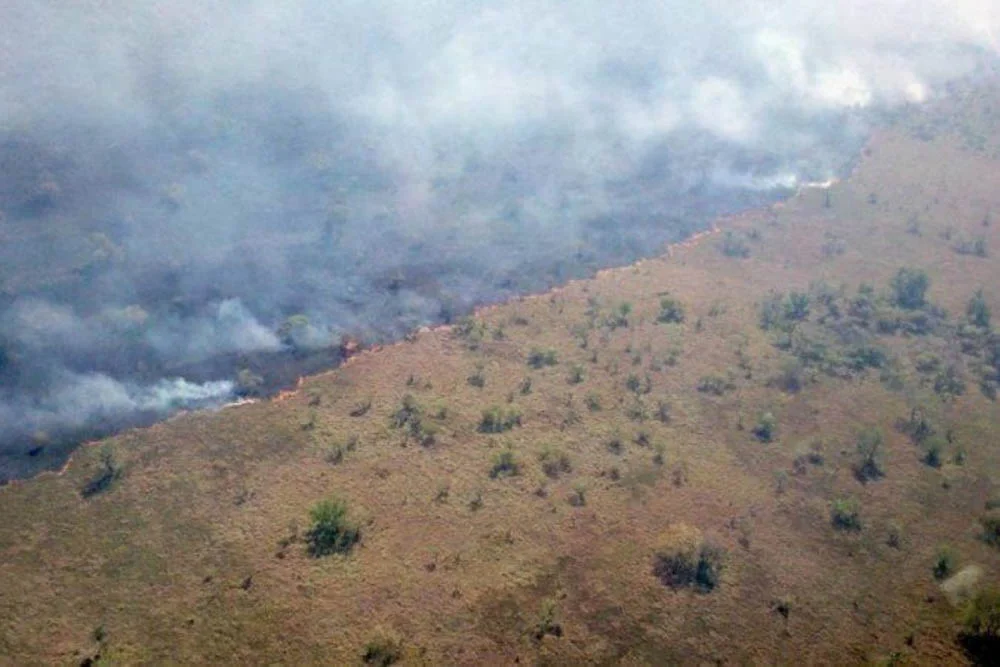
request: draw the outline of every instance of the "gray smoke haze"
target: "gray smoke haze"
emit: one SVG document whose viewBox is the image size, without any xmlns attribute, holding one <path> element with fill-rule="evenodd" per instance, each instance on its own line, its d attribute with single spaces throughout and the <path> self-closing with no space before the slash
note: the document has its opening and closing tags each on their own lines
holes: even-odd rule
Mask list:
<svg viewBox="0 0 1000 667">
<path fill-rule="evenodd" d="M 531 290 L 647 254 L 704 226 L 713 216 L 780 197 L 802 181 L 823 180 L 844 169 L 864 139 L 870 118 L 887 109 L 931 100 L 997 52 L 1000 12 L 992 0 L 596 1 L 285 1 L 7 0 L 0 7 L 0 476 L 22 464 L 8 463 L 54 435 L 104 428 L 122 419 L 226 400 L 249 355 L 290 353 L 327 346 L 346 332 L 371 340 L 396 337 L 414 326 L 449 319 L 477 303 Z"/>
</svg>

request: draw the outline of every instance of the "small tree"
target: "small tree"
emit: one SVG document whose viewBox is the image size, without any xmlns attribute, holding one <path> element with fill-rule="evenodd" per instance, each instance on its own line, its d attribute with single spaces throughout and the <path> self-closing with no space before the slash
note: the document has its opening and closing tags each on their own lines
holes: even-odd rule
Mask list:
<svg viewBox="0 0 1000 667">
<path fill-rule="evenodd" d="M 117 461 L 114 455 L 114 451 L 107 445 L 102 448 L 100 455 L 100 466 L 97 472 L 84 486 L 80 491 L 83 498 L 89 498 L 104 492 L 111 488 L 114 482 L 121 478 L 123 471 L 121 466 Z"/>
<path fill-rule="evenodd" d="M 724 563 L 724 553 L 721 548 L 705 541 L 698 530 L 684 524 L 676 524 L 669 529 L 660 540 L 660 544 L 654 553 L 653 573 L 663 584 L 673 589 L 692 588 L 703 593 L 708 593 L 718 586 Z"/>
<path fill-rule="evenodd" d="M 784 302 L 784 317 L 789 320 L 794 321 L 801 321 L 808 317 L 810 310 L 810 298 L 808 293 L 792 292 L 789 293 Z"/>
<path fill-rule="evenodd" d="M 310 511 L 311 526 L 306 535 L 306 540 L 309 553 L 314 557 L 320 557 L 336 553 L 347 554 L 360 539 L 360 527 L 348 520 L 347 515 L 348 509 L 346 503 L 338 499 L 327 499 L 319 502 Z"/>
<path fill-rule="evenodd" d="M 519 473 L 519 465 L 512 450 L 508 449 L 495 454 L 490 472 L 490 478 L 495 479 L 502 477 L 515 476 Z"/>
<path fill-rule="evenodd" d="M 974 325 L 986 329 L 990 327 L 991 312 L 985 300 L 982 290 L 980 288 L 973 296 L 970 300 L 967 306 L 967 314 L 969 321 Z"/>
<path fill-rule="evenodd" d="M 774 439 L 777 427 L 777 420 L 771 412 L 762 413 L 752 431 L 753 435 L 761 442 L 770 442 Z"/>
<path fill-rule="evenodd" d="M 963 617 L 964 634 L 963 638 L 968 646 L 984 656 L 991 655 L 995 658 L 1000 652 L 1000 589 L 987 589 L 981 591 L 972 598 L 965 610 Z M 989 664 L 985 660 L 982 664 Z"/>
<path fill-rule="evenodd" d="M 883 446 L 883 436 L 880 430 L 872 427 L 861 432 L 858 437 L 856 447 L 859 456 L 859 460 L 855 467 L 855 473 L 859 480 L 863 482 L 880 478 L 885 475 L 881 461 L 881 453 Z"/>
<path fill-rule="evenodd" d="M 675 299 L 668 297 L 663 297 L 660 303 L 660 312 L 656 320 L 661 323 L 682 323 L 685 318 L 685 314 L 683 306 Z"/>
<path fill-rule="evenodd" d="M 929 278 L 923 270 L 904 267 L 899 270 L 892 280 L 891 285 L 893 290 L 895 303 L 902 308 L 911 309 L 922 308 L 925 304 L 926 292 L 929 286 Z"/>
<path fill-rule="evenodd" d="M 527 364 L 533 368 L 538 369 L 548 366 L 553 366 L 558 363 L 556 350 L 550 349 L 533 348 L 528 355 Z"/>
<path fill-rule="evenodd" d="M 859 531 L 862 527 L 860 516 L 860 508 L 858 502 L 853 499 L 846 499 L 843 498 L 834 500 L 831 506 L 831 523 L 835 529 L 846 531 Z"/>
<path fill-rule="evenodd" d="M 940 581 L 948 577 L 954 571 L 956 558 L 952 549 L 947 546 L 943 546 L 938 549 L 932 568 L 932 572 L 935 579 Z"/>
</svg>

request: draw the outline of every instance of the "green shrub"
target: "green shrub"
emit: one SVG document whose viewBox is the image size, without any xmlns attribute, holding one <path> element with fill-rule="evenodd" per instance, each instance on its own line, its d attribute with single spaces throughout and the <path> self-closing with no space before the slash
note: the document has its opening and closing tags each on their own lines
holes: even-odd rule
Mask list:
<svg viewBox="0 0 1000 667">
<path fill-rule="evenodd" d="M 663 297 L 660 302 L 660 311 L 657 317 L 657 321 L 661 323 L 682 323 L 685 318 L 685 312 L 683 306 L 675 299 L 668 297 Z"/>
<path fill-rule="evenodd" d="M 955 555 L 952 549 L 947 546 L 943 546 L 938 549 L 932 568 L 932 572 L 935 579 L 940 581 L 951 575 L 954 570 L 956 563 Z"/>
<path fill-rule="evenodd" d="M 969 322 L 978 327 L 986 329 L 990 328 L 991 313 L 990 309 L 985 300 L 982 290 L 980 288 L 973 296 L 970 300 L 967 306 L 967 315 Z"/>
<path fill-rule="evenodd" d="M 710 376 L 703 376 L 699 381 L 697 388 L 698 392 L 706 393 L 718 396 L 725 394 L 725 392 L 734 388 L 734 385 L 725 378 L 715 375 Z"/>
<path fill-rule="evenodd" d="M 619 328 L 627 328 L 630 323 L 630 316 L 633 310 L 632 304 L 626 301 L 621 303 L 606 320 L 606 325 L 612 329 Z"/>
<path fill-rule="evenodd" d="M 960 241 L 954 246 L 954 250 L 958 253 L 964 255 L 972 255 L 978 257 L 984 258 L 988 256 L 987 242 L 983 236 L 970 241 L 968 240 Z"/>
<path fill-rule="evenodd" d="M 120 464 L 116 461 L 113 450 L 108 446 L 104 446 L 101 451 L 99 469 L 92 478 L 87 481 L 80 491 L 82 497 L 87 499 L 109 490 L 115 482 L 121 478 L 123 470 Z"/>
<path fill-rule="evenodd" d="M 654 552 L 653 573 L 663 584 L 673 589 L 692 588 L 703 593 L 711 592 L 718 586 L 723 566 L 724 553 L 721 548 L 703 541 L 697 531 L 689 530 L 671 535 L 669 539 Z"/>
<path fill-rule="evenodd" d="M 571 384 L 578 384 L 584 381 L 585 377 L 585 370 L 583 366 L 579 364 L 574 364 L 571 368 L 567 381 Z"/>
<path fill-rule="evenodd" d="M 535 369 L 539 369 L 548 366 L 553 366 L 558 363 L 557 356 L 557 352 L 553 349 L 549 349 L 533 348 L 529 353 L 527 361 L 528 365 Z"/>
<path fill-rule="evenodd" d="M 862 527 L 860 516 L 860 508 L 858 502 L 853 499 L 837 499 L 832 502 L 830 516 L 833 527 L 839 530 L 850 531 L 859 531 Z"/>
<path fill-rule="evenodd" d="M 986 543 L 1000 548 L 1000 512 L 993 510 L 986 515 L 980 518 L 980 522 L 983 529 L 982 538 Z"/>
<path fill-rule="evenodd" d="M 399 638 L 389 633 L 381 632 L 365 645 L 361 655 L 362 661 L 366 664 L 378 667 L 388 667 L 402 659 L 402 644 Z"/>
<path fill-rule="evenodd" d="M 516 426 L 521 426 L 521 412 L 515 407 L 506 408 L 494 406 L 483 411 L 481 420 L 479 426 L 479 431 L 483 433 L 501 433 L 512 429 Z"/>
<path fill-rule="evenodd" d="M 467 379 L 468 384 L 477 388 L 482 388 L 486 385 L 486 380 L 483 366 L 478 364 L 475 370 Z"/>
<path fill-rule="evenodd" d="M 306 542 L 309 553 L 314 557 L 319 557 L 337 553 L 348 553 L 360 539 L 360 527 L 348 520 L 347 515 L 348 509 L 346 504 L 338 499 L 328 499 L 319 502 L 310 511 L 311 526 L 306 534 Z"/>
<path fill-rule="evenodd" d="M 966 384 L 962 377 L 960 369 L 956 365 L 951 364 L 938 374 L 935 378 L 933 387 L 935 392 L 947 400 L 964 394 L 966 390 Z"/>
<path fill-rule="evenodd" d="M 939 468 L 942 464 L 943 460 L 944 444 L 943 440 L 937 436 L 928 440 L 926 444 L 924 453 L 922 460 L 925 464 L 933 468 Z"/>
<path fill-rule="evenodd" d="M 744 240 L 740 238 L 730 230 L 727 230 L 719 246 L 722 253 L 727 257 L 742 258 L 746 258 L 750 256 L 750 249 Z"/>
<path fill-rule="evenodd" d="M 909 418 L 905 420 L 901 419 L 897 421 L 896 428 L 901 432 L 909 436 L 914 444 L 920 445 L 933 435 L 935 431 L 931 422 L 922 407 L 914 407 L 911 411 Z"/>
<path fill-rule="evenodd" d="M 556 620 L 556 604 L 554 600 L 546 598 L 542 603 L 540 617 L 533 630 L 532 636 L 535 641 L 541 641 L 545 636 L 550 635 L 556 637 L 561 637 L 563 633 L 562 627 Z"/>
<path fill-rule="evenodd" d="M 908 268 L 904 267 L 899 270 L 891 282 L 895 304 L 906 309 L 915 309 L 922 308 L 925 304 L 926 292 L 929 286 L 929 278 L 923 270 Z"/>
<path fill-rule="evenodd" d="M 792 321 L 801 321 L 807 318 L 810 312 L 810 298 L 809 294 L 792 291 L 786 297 L 783 304 L 783 314 L 785 319 Z"/>
<path fill-rule="evenodd" d="M 539 456 L 543 472 L 550 478 L 555 479 L 564 474 L 572 471 L 572 466 L 570 458 L 566 453 L 556 449 L 546 447 Z"/>
<path fill-rule="evenodd" d="M 567 500 L 571 506 L 578 507 L 583 507 L 586 503 L 586 486 L 581 482 L 574 484 L 573 489 Z"/>
<path fill-rule="evenodd" d="M 670 404 L 663 400 L 659 400 L 657 406 L 656 415 L 656 419 L 662 423 L 666 424 L 670 422 L 672 418 Z"/>
<path fill-rule="evenodd" d="M 592 392 L 588 394 L 585 398 L 585 404 L 590 412 L 598 412 L 602 410 L 600 398 L 597 394 Z"/>
<path fill-rule="evenodd" d="M 983 657 L 1000 655 L 1000 590 L 993 588 L 988 588 L 979 592 L 970 600 L 963 613 L 963 639 L 967 646 Z M 986 659 L 980 664 L 990 664 Z"/>
<path fill-rule="evenodd" d="M 786 392 L 791 393 L 798 393 L 805 385 L 806 381 L 804 365 L 798 359 L 787 359 L 782 364 L 781 371 L 771 380 L 770 384 L 777 387 Z"/>
<path fill-rule="evenodd" d="M 880 430 L 873 428 L 869 428 L 862 431 L 858 436 L 856 446 L 859 459 L 855 466 L 855 474 L 860 481 L 865 482 L 878 479 L 885 475 L 881 460 L 881 454 L 883 447 L 883 436 Z"/>
<path fill-rule="evenodd" d="M 489 474 L 492 479 L 503 477 L 515 476 L 519 474 L 519 465 L 512 450 L 507 449 L 497 453 L 494 457 L 492 465 Z"/>
<path fill-rule="evenodd" d="M 752 430 L 753 435 L 761 442 L 771 442 L 775 436 L 777 425 L 777 421 L 771 412 L 761 414 L 757 423 Z"/>
<path fill-rule="evenodd" d="M 394 428 L 400 429 L 406 426 L 415 418 L 419 417 L 422 411 L 415 398 L 410 394 L 405 394 L 402 399 L 399 407 L 390 417 L 390 425 Z"/>
</svg>

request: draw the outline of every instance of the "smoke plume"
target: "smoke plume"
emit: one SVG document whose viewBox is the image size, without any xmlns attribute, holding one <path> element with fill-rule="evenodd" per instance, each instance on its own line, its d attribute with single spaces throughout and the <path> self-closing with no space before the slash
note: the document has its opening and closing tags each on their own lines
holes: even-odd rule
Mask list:
<svg viewBox="0 0 1000 667">
<path fill-rule="evenodd" d="M 702 227 L 716 215 L 780 197 L 804 181 L 824 180 L 845 169 L 881 111 L 932 100 L 997 52 L 1000 11 L 991 0 L 667 1 L 441 0 L 386 2 L 123 0 L 7 0 L 0 9 L 0 479 L 31 469 L 25 458 L 54 440 L 107 429 L 141 415 L 159 417 L 179 408 L 216 404 L 232 396 L 234 378 L 260 355 L 305 355 L 350 334 L 369 340 L 395 338 L 414 326 L 451 319 L 478 303 L 536 289 L 647 254 Z"/>
</svg>

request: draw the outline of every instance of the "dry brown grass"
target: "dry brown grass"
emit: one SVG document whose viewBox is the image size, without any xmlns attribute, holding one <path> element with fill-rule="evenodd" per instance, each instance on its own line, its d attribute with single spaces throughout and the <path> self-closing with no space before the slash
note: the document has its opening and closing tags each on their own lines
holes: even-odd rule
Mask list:
<svg viewBox="0 0 1000 667">
<path fill-rule="evenodd" d="M 900 128 L 876 135 L 851 178 L 833 187 L 829 209 L 820 190 L 808 190 L 781 206 L 720 221 L 719 228 L 760 233 L 747 260 L 725 257 L 712 233 L 654 259 L 477 313 L 487 332 L 475 349 L 448 327 L 424 332 L 407 342 L 358 355 L 338 370 L 306 379 L 295 393 L 214 413 L 189 414 L 108 440 L 125 472 L 109 491 L 84 501 L 78 491 L 99 466 L 99 447 L 83 447 L 64 471 L 0 489 L 0 662 L 73 664 L 98 653 L 109 663 L 353 664 L 377 636 L 398 637 L 407 664 L 610 663 L 854 663 L 900 655 L 927 665 L 966 660 L 955 638 L 955 614 L 929 567 L 940 544 L 952 544 L 962 567 L 976 563 L 988 578 L 1000 575 L 1000 552 L 977 539 L 977 519 L 1000 478 L 999 411 L 974 388 L 952 403 L 940 402 L 904 362 L 904 390 L 890 391 L 874 372 L 848 381 L 823 376 L 794 395 L 767 386 L 785 357 L 757 325 L 757 305 L 771 290 L 806 289 L 811 281 L 885 286 L 900 265 L 923 267 L 931 277 L 930 299 L 957 315 L 980 286 L 1000 318 L 1000 223 L 981 225 L 987 209 L 1000 213 L 1000 160 L 966 148 L 966 132 L 919 141 Z M 720 585 L 709 594 L 667 589 L 653 576 L 653 555 L 668 526 L 684 523 L 727 552 Z M 310 558 L 301 540 L 312 504 L 332 495 L 345 499 L 363 527 L 362 542 L 347 557 Z M 966 465 L 924 466 L 914 445 L 892 426 L 916 402 L 929 404 L 967 454 Z M 886 436 L 885 479 L 861 485 L 852 473 L 855 436 L 862 426 L 879 426 Z M 390 425 L 389 416 L 409 393 L 437 430 L 434 444 L 424 447 Z M 591 301 L 605 314 L 626 300 L 634 305 L 628 328 L 590 330 L 585 350 L 572 329 L 587 322 Z M 476 431 L 483 409 L 508 402 L 523 412 L 523 425 L 499 435 Z M 864 530 L 839 533 L 829 523 L 829 503 L 840 496 L 859 499 Z M 985 236 L 994 255 L 984 259 L 955 253 L 941 235 L 949 226 L 956 235 Z M 680 300 L 688 313 L 683 324 L 656 324 L 661 292 Z M 748 430 L 761 412 L 773 412 L 779 425 L 775 442 L 762 444 Z M 812 438 L 820 441 L 825 463 L 792 475 L 793 462 Z M 490 479 L 493 456 L 508 447 L 516 454 L 520 474 Z M 543 472 L 540 455 L 550 449 L 567 453 L 572 469 L 553 478 Z M 524 360 L 534 346 L 558 350 L 559 365 L 531 370 Z M 908 360 L 932 342 L 888 336 L 891 353 Z M 718 397 L 695 391 L 704 375 L 727 376 L 736 387 Z M 563 636 L 535 636 L 542 608 L 553 610 Z M 652 381 L 648 395 L 626 390 L 628 374 Z M 885 544 L 892 523 L 904 527 L 901 549 Z M 574 363 L 586 369 L 582 383 L 566 381 Z M 845 251 L 829 258 L 822 249 L 833 237 Z M 655 419 L 660 400 L 670 404 L 670 422 Z M 334 466 L 328 451 L 355 439 Z M 481 366 L 485 385 L 472 388 L 466 379 Z M 921 236 L 906 232 L 913 215 L 919 217 Z M 588 410 L 586 396 L 598 397 L 602 410 Z M 533 378 L 530 394 L 519 391 L 524 377 Z M 639 401 L 649 416 L 636 422 Z M 367 400 L 371 410 L 351 416 Z"/>
</svg>

